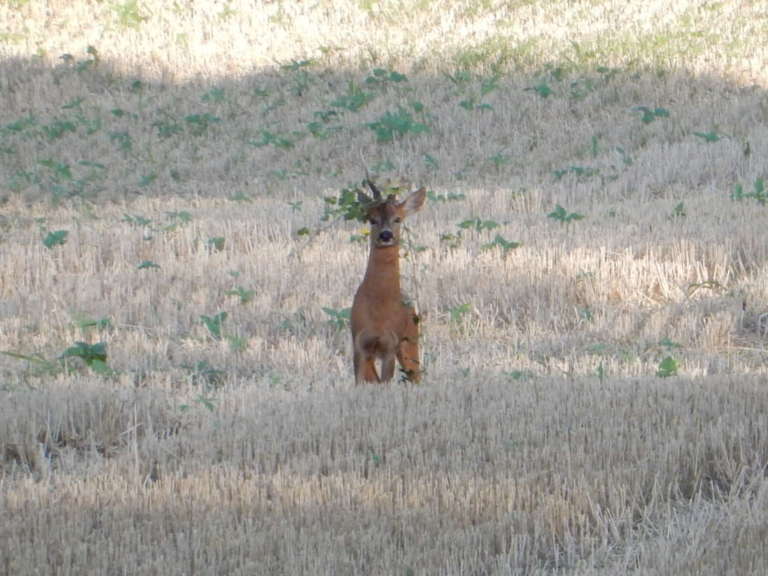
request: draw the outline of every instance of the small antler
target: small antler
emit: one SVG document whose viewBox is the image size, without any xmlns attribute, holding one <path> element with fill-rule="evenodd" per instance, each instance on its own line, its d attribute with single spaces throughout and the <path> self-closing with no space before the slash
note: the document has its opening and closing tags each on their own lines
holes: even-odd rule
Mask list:
<svg viewBox="0 0 768 576">
<path fill-rule="evenodd" d="M 382 198 L 382 195 L 380 191 L 374 184 L 366 167 L 366 176 L 364 182 L 369 187 L 373 194 L 373 199 L 379 202 Z"/>
</svg>

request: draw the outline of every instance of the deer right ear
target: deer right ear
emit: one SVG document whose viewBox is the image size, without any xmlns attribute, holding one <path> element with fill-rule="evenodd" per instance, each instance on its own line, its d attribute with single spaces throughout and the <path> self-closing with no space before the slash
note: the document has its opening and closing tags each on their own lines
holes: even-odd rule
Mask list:
<svg viewBox="0 0 768 576">
<path fill-rule="evenodd" d="M 406 215 L 411 214 L 421 209 L 426 199 L 426 188 L 423 187 L 418 190 L 410 194 L 401 204 L 406 214 Z"/>
</svg>

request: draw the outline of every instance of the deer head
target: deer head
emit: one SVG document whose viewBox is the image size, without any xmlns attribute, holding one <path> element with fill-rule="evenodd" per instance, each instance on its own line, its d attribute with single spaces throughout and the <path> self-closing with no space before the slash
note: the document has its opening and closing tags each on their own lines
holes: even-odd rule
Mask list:
<svg viewBox="0 0 768 576">
<path fill-rule="evenodd" d="M 399 202 L 394 194 L 389 194 L 385 200 L 380 191 L 369 178 L 364 181 L 373 194 L 373 198 L 358 190 L 358 199 L 364 207 L 365 218 L 371 227 L 370 234 L 372 248 L 385 248 L 399 245 L 401 225 L 403 220 L 409 215 L 421 209 L 425 201 L 427 189 L 423 188 L 413 192 L 403 201 Z"/>
</svg>

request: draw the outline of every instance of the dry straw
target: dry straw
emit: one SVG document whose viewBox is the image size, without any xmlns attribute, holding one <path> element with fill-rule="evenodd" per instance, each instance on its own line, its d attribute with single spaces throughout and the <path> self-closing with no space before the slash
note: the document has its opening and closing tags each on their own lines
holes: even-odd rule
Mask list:
<svg viewBox="0 0 768 576">
<path fill-rule="evenodd" d="M 0 574 L 61 574 L 761 574 L 766 572 L 768 427 L 767 349 L 768 277 L 766 7 L 760 2 L 395 2 L 232 2 L 218 3 L 108 2 L 0 3 L 0 266 L 0 563 Z M 411 222 L 405 273 L 423 319 L 425 376 L 423 386 L 354 387 L 345 311 L 363 274 L 367 248 L 358 225 L 323 212 L 345 207 L 325 201 L 362 180 L 361 153 L 374 176 L 429 187 L 427 205 Z"/>
</svg>

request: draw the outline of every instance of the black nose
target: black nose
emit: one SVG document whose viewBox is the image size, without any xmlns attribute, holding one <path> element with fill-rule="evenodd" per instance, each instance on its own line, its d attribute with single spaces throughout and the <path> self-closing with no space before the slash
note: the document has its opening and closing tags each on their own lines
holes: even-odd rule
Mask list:
<svg viewBox="0 0 768 576">
<path fill-rule="evenodd" d="M 379 239 L 384 242 L 390 242 L 393 238 L 393 234 L 392 232 L 388 230 L 383 230 L 379 235 Z"/>
</svg>

